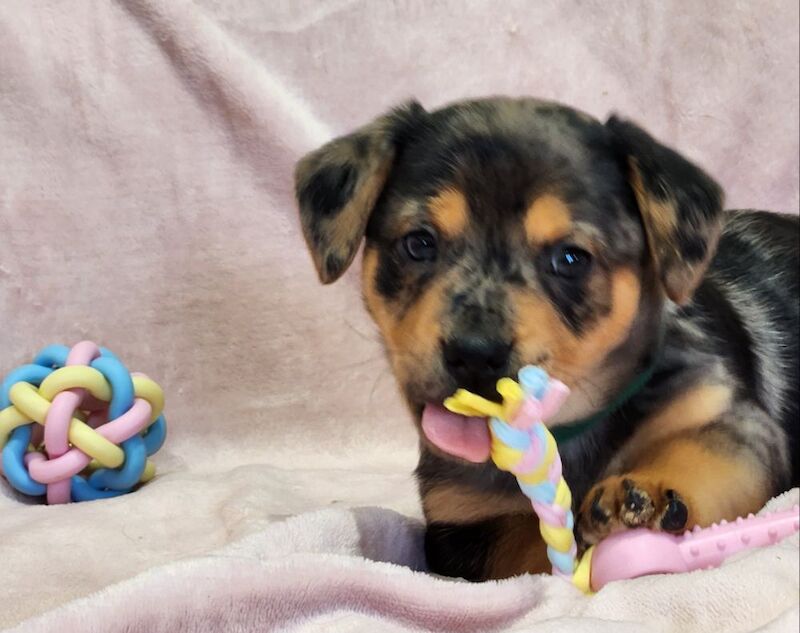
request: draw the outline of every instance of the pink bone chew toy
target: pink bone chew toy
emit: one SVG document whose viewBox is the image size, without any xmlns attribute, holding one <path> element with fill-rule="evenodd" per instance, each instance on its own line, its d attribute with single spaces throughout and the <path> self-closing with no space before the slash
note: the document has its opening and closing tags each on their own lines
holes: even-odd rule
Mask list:
<svg viewBox="0 0 800 633">
<path fill-rule="evenodd" d="M 591 559 L 591 587 L 595 592 L 610 582 L 654 574 L 684 572 L 717 567 L 727 558 L 746 549 L 771 545 L 797 532 L 800 528 L 800 506 L 795 505 L 790 509 L 758 516 L 749 515 L 746 519 L 740 517 L 734 522 L 722 522 L 703 529 L 698 526 L 680 536 L 644 529 L 629 530 L 612 534 L 594 547 Z"/>
<path fill-rule="evenodd" d="M 800 507 L 756 517 L 751 515 L 731 523 L 723 522 L 704 529 L 698 526 L 680 536 L 644 529 L 626 530 L 613 534 L 591 548 L 577 561 L 569 490 L 561 474 L 561 461 L 554 438 L 543 422 L 554 414 L 569 392 L 562 382 L 550 379 L 540 368 L 526 367 L 519 372 L 519 384 L 507 378 L 498 382 L 497 389 L 502 398 L 501 405 L 460 389 L 444 405 L 455 414 L 490 418 L 491 457 L 496 466 L 515 475 L 522 491 L 532 502 L 555 574 L 570 580 L 585 593 L 597 591 L 610 582 L 653 574 L 691 571 L 716 567 L 733 554 L 752 548 L 769 545 L 800 531 Z"/>
</svg>

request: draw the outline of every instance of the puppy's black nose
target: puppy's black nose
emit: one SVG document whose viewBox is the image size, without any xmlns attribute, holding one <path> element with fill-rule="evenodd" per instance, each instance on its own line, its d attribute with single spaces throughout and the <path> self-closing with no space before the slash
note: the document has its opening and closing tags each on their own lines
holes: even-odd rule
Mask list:
<svg viewBox="0 0 800 633">
<path fill-rule="evenodd" d="M 495 382 L 507 373 L 512 345 L 502 340 L 475 336 L 467 336 L 448 340 L 442 343 L 444 362 L 449 372 L 457 382 L 459 386 L 488 398 L 496 399 Z"/>
</svg>

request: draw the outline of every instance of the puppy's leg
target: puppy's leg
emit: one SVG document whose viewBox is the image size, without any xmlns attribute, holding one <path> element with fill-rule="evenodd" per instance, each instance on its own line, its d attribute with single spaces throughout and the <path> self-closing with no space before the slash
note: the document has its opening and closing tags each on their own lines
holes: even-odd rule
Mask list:
<svg viewBox="0 0 800 633">
<path fill-rule="evenodd" d="M 525 573 L 541 573 L 549 570 L 545 546 L 539 534 L 537 521 L 530 508 L 530 504 L 521 494 L 513 496 L 476 491 L 457 484 L 443 483 L 429 490 L 423 497 L 423 505 L 428 522 L 425 540 L 426 557 L 430 571 L 447 576 L 464 578 L 473 581 L 505 578 Z"/>
<path fill-rule="evenodd" d="M 729 520 L 759 510 L 769 498 L 779 491 L 789 472 L 789 461 L 781 428 L 759 407 L 745 403 L 735 403 L 732 409 L 702 427 L 683 430 L 645 446 L 634 456 L 630 456 L 623 472 L 608 477 L 594 486 L 583 500 L 578 523 L 582 539 L 587 544 L 594 544 L 610 533 L 626 528 L 646 527 L 677 533 L 695 525 L 705 526 L 723 519 Z"/>
</svg>

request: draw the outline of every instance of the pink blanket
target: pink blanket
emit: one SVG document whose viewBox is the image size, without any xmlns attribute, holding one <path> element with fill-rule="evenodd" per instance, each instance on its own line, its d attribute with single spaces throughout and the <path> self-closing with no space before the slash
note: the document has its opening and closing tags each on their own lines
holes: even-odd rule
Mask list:
<svg viewBox="0 0 800 633">
<path fill-rule="evenodd" d="M 356 271 L 334 286 L 320 289 L 300 238 L 291 193 L 291 166 L 302 153 L 412 95 L 432 108 L 449 100 L 491 93 L 530 94 L 567 101 L 601 117 L 613 109 L 629 114 L 706 166 L 728 188 L 730 204 L 798 212 L 798 6 L 794 1 L 612 4 L 590 1 L 491 1 L 241 0 L 150 0 L 63 2 L 4 0 L 0 13 L 0 373 L 24 361 L 42 345 L 90 337 L 114 349 L 132 367 L 156 377 L 166 388 L 170 438 L 156 460 L 160 475 L 127 499 L 54 508 L 26 505 L 0 482 L 0 628 L 19 624 L 22 630 L 212 630 L 230 622 L 245 630 L 377 630 L 521 630 L 537 621 L 541 630 L 635 630 L 657 618 L 649 630 L 751 630 L 790 617 L 797 607 L 797 540 L 750 556 L 715 573 L 622 583 L 587 601 L 552 578 L 529 577 L 477 586 L 433 578 L 420 571 L 419 512 L 412 476 L 417 439 L 398 399 L 374 331 L 361 309 Z"/>
</svg>

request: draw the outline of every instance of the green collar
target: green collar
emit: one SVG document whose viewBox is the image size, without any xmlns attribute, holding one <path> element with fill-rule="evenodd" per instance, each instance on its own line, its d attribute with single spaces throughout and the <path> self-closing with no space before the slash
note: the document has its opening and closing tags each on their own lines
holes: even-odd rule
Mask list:
<svg viewBox="0 0 800 633">
<path fill-rule="evenodd" d="M 641 391 L 654 374 L 656 363 L 654 359 L 647 368 L 630 382 L 623 391 L 602 410 L 586 418 L 564 425 L 555 427 L 550 430 L 558 446 L 584 433 L 616 411 Z"/>
</svg>

